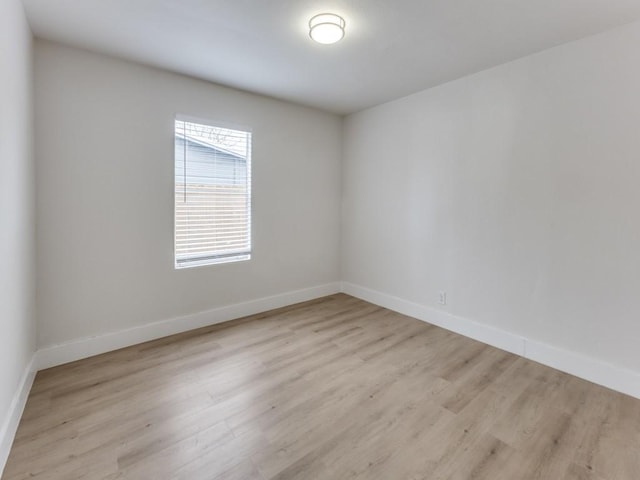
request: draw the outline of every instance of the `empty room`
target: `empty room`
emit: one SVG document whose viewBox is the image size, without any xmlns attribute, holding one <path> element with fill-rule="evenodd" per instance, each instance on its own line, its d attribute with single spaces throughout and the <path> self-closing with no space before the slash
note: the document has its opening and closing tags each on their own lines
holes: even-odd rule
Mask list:
<svg viewBox="0 0 640 480">
<path fill-rule="evenodd" d="M 0 477 L 4 480 L 639 480 L 640 471 L 640 0 L 0 0 L 0 360 Z"/>
</svg>

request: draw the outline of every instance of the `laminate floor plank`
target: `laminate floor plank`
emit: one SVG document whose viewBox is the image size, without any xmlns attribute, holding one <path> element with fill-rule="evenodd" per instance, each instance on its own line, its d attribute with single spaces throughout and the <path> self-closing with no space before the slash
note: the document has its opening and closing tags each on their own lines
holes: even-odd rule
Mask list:
<svg viewBox="0 0 640 480">
<path fill-rule="evenodd" d="M 511 354 L 343 294 L 339 294 L 148 342 L 37 373 L 2 479 L 9 480 L 303 480 L 324 479 L 395 480 L 640 480 L 640 401 Z"/>
</svg>

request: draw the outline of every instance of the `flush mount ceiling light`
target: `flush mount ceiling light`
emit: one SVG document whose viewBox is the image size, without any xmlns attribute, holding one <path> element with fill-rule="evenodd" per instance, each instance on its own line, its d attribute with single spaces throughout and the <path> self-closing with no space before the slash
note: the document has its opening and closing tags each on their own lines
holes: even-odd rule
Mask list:
<svg viewBox="0 0 640 480">
<path fill-rule="evenodd" d="M 338 15 L 329 13 L 322 13 L 312 17 L 309 22 L 309 36 L 315 41 L 322 44 L 332 44 L 338 42 L 344 37 L 345 31 L 345 20 Z"/>
</svg>

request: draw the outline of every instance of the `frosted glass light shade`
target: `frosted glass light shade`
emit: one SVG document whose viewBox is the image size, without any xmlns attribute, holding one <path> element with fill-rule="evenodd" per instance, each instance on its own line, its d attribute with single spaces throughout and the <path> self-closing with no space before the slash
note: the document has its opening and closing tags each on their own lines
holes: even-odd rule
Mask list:
<svg viewBox="0 0 640 480">
<path fill-rule="evenodd" d="M 329 44 L 336 43 L 344 37 L 345 31 L 345 20 L 338 15 L 329 13 L 324 13 L 316 15 L 310 19 L 309 24 L 310 31 L 309 32 L 310 37 L 315 41 L 322 44 Z"/>
</svg>

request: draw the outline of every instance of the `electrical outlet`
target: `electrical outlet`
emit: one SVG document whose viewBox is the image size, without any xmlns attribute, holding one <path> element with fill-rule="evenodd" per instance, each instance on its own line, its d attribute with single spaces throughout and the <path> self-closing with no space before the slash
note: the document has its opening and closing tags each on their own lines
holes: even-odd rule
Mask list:
<svg viewBox="0 0 640 480">
<path fill-rule="evenodd" d="M 447 294 L 445 291 L 441 291 L 439 292 L 438 303 L 441 305 L 446 305 L 447 303 Z"/>
</svg>

